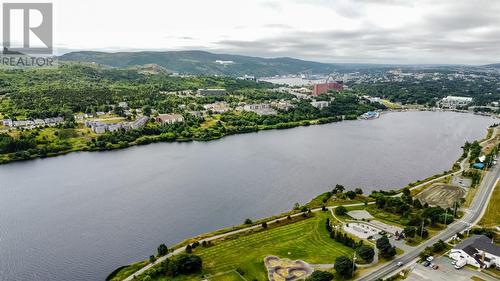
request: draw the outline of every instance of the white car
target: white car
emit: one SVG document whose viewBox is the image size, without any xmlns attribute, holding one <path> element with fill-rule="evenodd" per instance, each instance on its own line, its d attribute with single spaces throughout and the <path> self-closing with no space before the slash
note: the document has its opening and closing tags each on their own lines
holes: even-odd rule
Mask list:
<svg viewBox="0 0 500 281">
<path fill-rule="evenodd" d="M 454 259 L 451 263 L 453 265 L 455 265 L 457 263 Z"/>
<path fill-rule="evenodd" d="M 428 256 L 426 260 L 429 262 L 432 262 L 434 258 L 432 257 L 434 256 L 429 256 L 429 258 Z"/>
<path fill-rule="evenodd" d="M 403 261 L 402 263 L 401 261 L 397 263 L 397 267 L 398 265 L 399 267 L 403 265 Z"/>
</svg>

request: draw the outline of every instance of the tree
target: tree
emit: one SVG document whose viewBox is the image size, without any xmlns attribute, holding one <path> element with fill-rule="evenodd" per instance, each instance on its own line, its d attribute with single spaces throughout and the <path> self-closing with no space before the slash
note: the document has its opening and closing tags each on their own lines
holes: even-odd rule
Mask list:
<svg viewBox="0 0 500 281">
<path fill-rule="evenodd" d="M 346 194 L 347 197 L 351 199 L 351 200 L 355 198 L 357 194 L 355 193 L 357 192 L 351 191 L 347 191 Z"/>
<path fill-rule="evenodd" d="M 251 219 L 247 218 L 246 220 L 245 218 L 244 224 L 245 224 L 249 225 L 253 223 L 253 221 Z"/>
<path fill-rule="evenodd" d="M 343 278 L 351 278 L 356 267 L 353 263 L 353 262 L 349 257 L 345 256 L 340 256 L 336 258 L 334 265 L 334 267 L 337 273 L 338 274 Z"/>
<path fill-rule="evenodd" d="M 343 206 L 337 206 L 339 207 L 335 208 L 335 214 L 341 216 L 347 214 L 347 209 Z"/>
<path fill-rule="evenodd" d="M 359 195 L 362 195 L 363 194 L 363 190 L 360 188 L 355 188 L 354 192 Z"/>
<path fill-rule="evenodd" d="M 436 253 L 440 252 L 446 248 L 446 243 L 445 245 L 444 241 L 440 240 L 439 241 L 433 244 L 432 246 L 432 250 L 435 254 Z"/>
<path fill-rule="evenodd" d="M 155 256 L 154 255 L 150 255 L 149 260 L 150 263 L 154 263 L 156 260 Z"/>
<path fill-rule="evenodd" d="M 391 258 L 396 255 L 396 251 L 395 247 L 390 244 L 389 239 L 385 236 L 380 237 L 382 238 L 377 239 L 376 243 L 377 249 L 379 249 L 381 256 L 385 258 Z"/>
<path fill-rule="evenodd" d="M 268 227 L 267 222 L 263 222 L 261 226 L 263 227 L 261 228 L 267 228 Z"/>
<path fill-rule="evenodd" d="M 186 253 L 190 254 L 191 252 L 192 254 L 192 247 L 189 243 L 186 247 L 186 251 L 185 249 Z"/>
<path fill-rule="evenodd" d="M 337 184 L 334 189 L 333 192 L 334 194 L 339 193 L 343 193 L 343 192 L 345 189 L 346 188 L 342 185 Z"/>
<path fill-rule="evenodd" d="M 370 262 L 373 260 L 375 253 L 374 248 L 367 245 L 360 245 L 356 250 L 356 252 L 360 258 L 361 257 L 364 261 L 368 262 Z"/>
<path fill-rule="evenodd" d="M 332 273 L 323 271 L 314 271 L 307 279 L 306 277 L 306 281 L 329 281 L 333 279 L 334 277 L 334 275 Z"/>
<path fill-rule="evenodd" d="M 382 237 L 376 240 L 376 247 L 381 251 L 385 250 L 389 247 L 391 246 L 391 245 L 388 238 L 386 236 L 382 236 Z"/>
<path fill-rule="evenodd" d="M 151 106 L 147 105 L 143 107 L 143 115 L 146 116 L 150 116 L 152 114 L 152 110 Z"/>
<path fill-rule="evenodd" d="M 188 255 L 184 254 L 179 256 L 176 260 L 177 268 L 178 272 L 182 274 L 188 274 L 198 272 L 202 269 L 202 260 L 199 256 L 193 255 Z"/>
<path fill-rule="evenodd" d="M 406 237 L 414 237 L 416 232 L 416 228 L 413 226 L 409 226 L 405 227 L 403 232 Z"/>
<path fill-rule="evenodd" d="M 164 244 L 160 244 L 157 250 L 158 254 L 158 256 L 162 256 L 167 254 L 168 252 L 168 247 Z"/>
</svg>

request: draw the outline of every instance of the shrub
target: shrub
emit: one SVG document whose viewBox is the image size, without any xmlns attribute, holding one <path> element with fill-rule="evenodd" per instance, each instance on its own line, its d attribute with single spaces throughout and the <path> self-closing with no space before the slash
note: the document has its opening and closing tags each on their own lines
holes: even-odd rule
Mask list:
<svg viewBox="0 0 500 281">
<path fill-rule="evenodd" d="M 340 206 L 336 208 L 335 209 L 335 214 L 341 216 L 347 214 L 347 210 L 344 206 Z"/>
</svg>

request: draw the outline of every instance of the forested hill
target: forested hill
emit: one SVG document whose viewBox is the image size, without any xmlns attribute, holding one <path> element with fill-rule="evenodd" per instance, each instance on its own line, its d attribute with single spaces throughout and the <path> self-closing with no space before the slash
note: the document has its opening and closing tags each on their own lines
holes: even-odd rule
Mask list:
<svg viewBox="0 0 500 281">
<path fill-rule="evenodd" d="M 483 67 L 491 68 L 495 68 L 500 69 L 500 63 L 496 63 L 498 64 L 492 64 L 484 65 Z"/>
<path fill-rule="evenodd" d="M 119 52 L 115 53 L 84 51 L 73 52 L 62 55 L 59 59 L 63 61 L 70 61 L 89 62 L 116 67 L 123 67 L 140 66 L 150 64 L 155 64 L 173 72 L 185 73 L 199 75 L 223 75 L 234 76 L 253 75 L 259 77 L 289 74 L 307 73 L 318 74 L 330 73 L 344 69 L 348 69 L 361 66 L 345 64 L 330 64 L 315 62 L 283 57 L 284 58 L 265 58 L 224 54 L 218 54 L 202 51 L 179 51 L 157 52 L 146 51 L 140 52 Z"/>
</svg>

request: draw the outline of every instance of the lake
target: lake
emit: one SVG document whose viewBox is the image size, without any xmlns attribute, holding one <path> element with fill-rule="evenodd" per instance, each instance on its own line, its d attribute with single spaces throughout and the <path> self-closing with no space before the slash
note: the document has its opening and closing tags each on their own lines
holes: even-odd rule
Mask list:
<svg viewBox="0 0 500 281">
<path fill-rule="evenodd" d="M 240 224 L 247 218 L 254 219 L 280 213 L 291 209 L 295 202 L 305 203 L 318 194 L 331 189 L 336 184 L 342 184 L 349 188 L 361 187 L 366 194 L 375 189 L 390 189 L 404 186 L 410 182 L 447 170 L 461 154 L 461 145 L 467 140 L 482 139 L 486 134 L 486 128 L 495 122 L 493 118 L 450 112 L 402 112 L 383 114 L 380 119 L 361 121 L 347 121 L 323 125 L 237 135 L 210 142 L 160 143 L 107 152 L 80 152 L 57 157 L 0 165 L 0 279 L 4 281 L 17 280 L 102 280 L 116 267 L 145 258 L 154 253 L 161 242 L 171 245 L 191 236 L 228 226 Z"/>
</svg>

